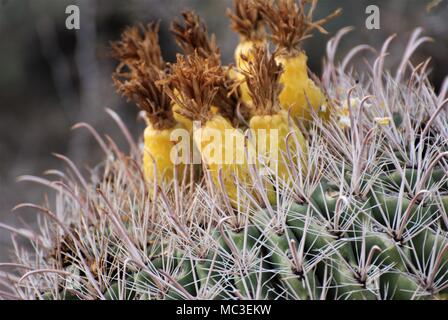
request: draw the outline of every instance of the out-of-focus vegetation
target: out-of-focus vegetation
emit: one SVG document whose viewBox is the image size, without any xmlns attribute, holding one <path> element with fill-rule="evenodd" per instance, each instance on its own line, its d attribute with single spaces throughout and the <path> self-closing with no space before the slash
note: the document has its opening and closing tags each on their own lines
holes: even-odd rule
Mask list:
<svg viewBox="0 0 448 320">
<path fill-rule="evenodd" d="M 136 107 L 124 108 L 125 102 L 115 94 L 110 78 L 115 63 L 109 56 L 109 41 L 117 39 L 126 25 L 161 19 L 161 44 L 167 60 L 173 60 L 177 49 L 168 32 L 170 21 L 185 8 L 196 9 L 205 19 L 211 32 L 215 32 L 222 51 L 224 62 L 229 63 L 238 40 L 229 30 L 225 9 L 231 5 L 231 0 L 88 0 L 81 1 L 56 0 L 0 0 L 0 36 L 2 40 L 0 47 L 0 221 L 11 223 L 16 219 L 34 219 L 22 215 L 18 217 L 10 213 L 11 207 L 20 202 L 38 202 L 43 197 L 38 187 L 14 182 L 17 176 L 25 174 L 40 174 L 46 169 L 59 167 L 59 162 L 50 156 L 52 152 L 69 155 L 80 167 L 88 169 L 101 159 L 99 149 L 88 135 L 82 132 L 73 133 L 69 128 L 80 120 L 90 123 L 101 132 L 106 132 L 119 140 L 115 127 L 103 111 L 105 107 L 112 108 L 122 115 L 135 135 L 139 134 L 141 127 L 136 120 Z M 356 28 L 343 42 L 342 52 L 355 45 L 366 43 L 378 48 L 389 35 L 398 33 L 397 41 L 404 45 L 412 30 L 418 26 L 424 27 L 426 34 L 433 37 L 436 42 L 424 46 L 416 58 L 422 60 L 428 56 L 433 57 L 432 65 L 434 70 L 432 78 L 437 87 L 448 73 L 447 59 L 448 54 L 447 27 L 448 6 L 447 1 L 442 1 L 430 11 L 426 9 L 430 1 L 414 0 L 371 1 L 361 0 L 321 0 L 316 17 L 324 16 L 340 6 L 344 9 L 343 15 L 326 26 L 331 36 L 342 27 L 350 25 Z M 327 36 L 318 35 L 306 43 L 310 59 L 310 67 L 318 74 L 325 49 Z M 70 31 L 65 28 L 65 7 L 70 4 L 79 4 L 81 11 L 81 31 Z M 381 10 L 381 30 L 366 30 L 365 25 L 365 7 L 370 4 L 377 4 Z M 0 258 L 4 255 L 9 234 L 0 231 Z M 391 52 L 390 68 L 402 54 Z M 368 56 L 362 56 L 359 65 L 363 66 L 362 59 Z"/>
</svg>

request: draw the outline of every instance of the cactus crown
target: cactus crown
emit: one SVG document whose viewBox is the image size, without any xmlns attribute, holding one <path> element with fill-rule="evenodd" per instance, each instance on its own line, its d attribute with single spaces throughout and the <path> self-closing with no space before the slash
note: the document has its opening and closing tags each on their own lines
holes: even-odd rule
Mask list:
<svg viewBox="0 0 448 320">
<path fill-rule="evenodd" d="M 157 67 L 158 69 L 163 70 L 166 64 L 162 56 L 161 49 L 159 43 L 159 23 L 152 22 L 145 27 L 141 24 L 127 28 L 122 34 L 120 41 L 114 42 L 111 44 L 112 50 L 112 55 L 115 59 L 120 61 L 123 64 L 120 66 L 127 66 L 131 69 L 138 68 L 138 64 L 143 61 L 147 65 L 152 65 Z"/>
<path fill-rule="evenodd" d="M 340 14 L 342 10 L 338 9 L 325 18 L 313 22 L 313 14 L 317 4 L 317 0 L 300 0 L 298 5 L 295 0 L 280 0 L 275 2 L 269 0 L 258 3 L 258 7 L 264 19 L 271 30 L 271 39 L 277 45 L 279 49 L 284 50 L 288 53 L 293 53 L 300 49 L 300 44 L 305 40 L 312 37 L 311 32 L 316 29 L 322 33 L 326 34 L 328 32 L 321 26 Z M 306 5 L 310 2 L 310 8 L 306 11 Z"/>
<path fill-rule="evenodd" d="M 182 49 L 186 55 L 190 55 L 197 51 L 202 58 L 208 58 L 213 57 L 216 61 L 220 61 L 220 51 L 216 43 L 216 39 L 214 35 L 208 37 L 207 28 L 205 24 L 195 12 L 191 11 L 185 11 L 182 15 L 184 19 L 184 26 L 176 19 L 172 24 L 171 31 L 174 36 L 177 43 Z"/>
<path fill-rule="evenodd" d="M 234 0 L 234 12 L 230 9 L 228 9 L 227 13 L 231 21 L 231 28 L 236 32 L 246 39 L 251 40 L 260 40 L 264 38 L 264 32 L 262 24 L 263 20 L 258 7 L 256 4 L 257 0 Z"/>
<path fill-rule="evenodd" d="M 281 64 L 276 64 L 275 55 L 270 55 L 267 45 L 255 47 L 251 53 L 253 56 L 253 61 L 248 61 L 248 66 L 247 71 L 242 70 L 249 88 L 249 93 L 253 101 L 256 114 L 263 115 L 270 115 L 278 113 L 281 109 L 279 103 L 279 96 L 283 87 L 280 83 L 280 78 L 283 72 L 283 68 Z M 247 56 L 242 58 L 247 60 Z"/>
</svg>

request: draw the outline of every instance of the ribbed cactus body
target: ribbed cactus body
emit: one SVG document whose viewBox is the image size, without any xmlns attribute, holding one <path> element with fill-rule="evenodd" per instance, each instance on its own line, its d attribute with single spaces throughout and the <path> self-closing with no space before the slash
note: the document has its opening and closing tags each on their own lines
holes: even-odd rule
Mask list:
<svg viewBox="0 0 448 320">
<path fill-rule="evenodd" d="M 271 209 L 256 210 L 236 227 L 226 221 L 203 229 L 199 226 L 199 232 L 207 234 L 207 251 L 200 251 L 201 245 L 193 242 L 179 246 L 174 253 L 168 250 L 166 256 L 155 253 L 148 268 L 151 272 L 132 269 L 127 276 L 107 285 L 104 293 L 105 299 L 187 299 L 197 297 L 212 299 L 231 299 L 237 297 L 252 299 L 344 299 L 367 300 L 392 299 L 436 299 L 447 293 L 448 273 L 448 247 L 446 235 L 446 220 L 447 204 L 446 197 L 425 198 L 415 201 L 413 195 L 396 192 L 398 186 L 394 172 L 386 171 L 375 178 L 374 186 L 363 201 L 356 195 L 343 196 L 343 191 L 327 180 L 315 186 L 312 197 L 303 202 L 297 202 L 285 207 L 279 204 Z M 234 204 L 239 199 L 232 178 L 226 178 L 224 172 L 223 177 L 227 194 Z M 214 128 L 231 129 L 224 119 L 216 119 L 203 130 Z M 437 187 L 439 193 L 446 194 L 448 190 L 443 187 Z M 59 297 L 76 297 L 62 291 Z M 399 189 L 403 190 L 405 182 L 403 178 Z M 246 174 L 238 178 L 247 177 L 248 171 L 241 171 Z M 219 182 L 215 175 L 214 182 Z"/>
</svg>

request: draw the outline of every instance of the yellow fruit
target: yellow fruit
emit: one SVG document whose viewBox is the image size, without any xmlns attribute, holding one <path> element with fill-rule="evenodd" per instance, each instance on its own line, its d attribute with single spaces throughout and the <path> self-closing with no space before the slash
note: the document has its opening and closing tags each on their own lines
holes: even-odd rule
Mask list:
<svg viewBox="0 0 448 320">
<path fill-rule="evenodd" d="M 280 82 L 283 72 L 283 66 L 277 63 L 275 55 L 270 55 L 266 45 L 253 49 L 253 62 L 248 66 L 248 70 L 245 75 L 248 86 L 249 92 L 254 104 L 255 114 L 250 120 L 249 125 L 260 162 L 260 169 L 277 178 L 281 184 L 290 185 L 294 178 L 298 170 L 301 175 L 306 169 L 307 142 L 299 129 L 289 118 L 288 113 L 284 110 L 282 110 L 279 101 L 279 96 L 282 89 Z M 276 198 L 270 197 L 271 203 L 275 203 Z"/>
<path fill-rule="evenodd" d="M 248 194 L 252 195 L 252 199 L 259 199 L 259 194 L 253 188 L 253 180 L 251 174 L 251 164 L 256 170 L 256 152 L 255 148 L 240 130 L 236 129 L 227 115 L 233 113 L 236 106 L 232 100 L 223 100 L 227 95 L 226 81 L 227 73 L 222 67 L 209 60 L 201 57 L 198 53 L 187 57 L 179 56 L 176 64 L 172 65 L 170 76 L 165 84 L 166 91 L 172 99 L 182 107 L 182 113 L 193 121 L 198 122 L 200 127 L 193 130 L 193 141 L 201 156 L 206 172 L 218 193 L 224 195 L 234 209 L 241 209 L 241 205 L 248 205 Z M 215 102 L 222 104 L 214 108 Z M 179 94 L 173 92 L 177 89 Z"/>
<path fill-rule="evenodd" d="M 256 46 L 260 46 L 264 44 L 265 42 L 260 40 L 258 41 L 246 40 L 245 41 L 243 37 L 241 41 L 235 51 L 235 60 L 237 68 L 241 70 L 247 70 L 248 68 L 248 63 L 249 61 L 253 61 L 253 56 L 252 51 Z"/>
<path fill-rule="evenodd" d="M 251 51 L 256 47 L 254 46 L 263 45 L 264 41 L 258 41 L 242 40 L 236 49 L 235 54 L 235 58 L 237 70 L 230 72 L 230 76 L 239 83 L 241 83 L 239 87 L 241 101 L 247 105 L 247 106 L 252 107 L 252 100 L 250 96 L 248 87 L 243 74 L 241 71 L 247 71 L 249 62 L 254 60 Z"/>
<path fill-rule="evenodd" d="M 290 57 L 288 56 L 280 56 L 276 59 L 278 63 L 282 64 L 284 68 L 284 72 L 279 82 L 284 86 L 279 98 L 282 108 L 287 111 L 291 110 L 291 115 L 298 120 L 312 120 L 312 108 L 316 113 L 316 114 L 325 119 L 328 119 L 328 109 L 323 109 L 321 108 L 325 103 L 326 98 L 321 89 L 315 84 L 313 80 L 309 78 L 307 63 L 308 58 L 303 51 L 299 55 Z"/>
<path fill-rule="evenodd" d="M 194 141 L 201 154 L 203 162 L 207 165 L 207 169 L 213 181 L 219 192 L 227 195 L 233 207 L 238 208 L 238 204 L 243 202 L 240 200 L 247 197 L 245 193 L 239 190 L 235 179 L 241 184 L 247 188 L 251 189 L 252 180 L 249 168 L 251 161 L 255 162 L 255 149 L 250 143 L 246 143 L 244 134 L 239 130 L 234 128 L 229 121 L 220 115 L 214 115 L 211 119 L 206 122 L 203 127 L 194 131 Z M 221 170 L 222 183 L 220 182 L 219 175 Z"/>
<path fill-rule="evenodd" d="M 239 83 L 239 84 L 238 88 L 241 101 L 247 105 L 249 107 L 251 106 L 252 102 L 252 101 L 248 92 L 247 84 L 244 81 L 244 77 L 241 73 L 236 70 L 231 69 L 230 71 L 229 69 L 229 77 L 237 83 Z"/>
<path fill-rule="evenodd" d="M 157 83 L 167 77 L 165 70 L 166 64 L 162 57 L 158 38 L 159 24 L 152 23 L 142 30 L 138 26 L 125 31 L 120 42 L 113 44 L 114 55 L 121 63 L 114 75 L 114 82 L 119 92 L 135 103 L 145 112 L 147 119 L 147 127 L 144 132 L 143 169 L 146 180 L 151 183 L 163 184 L 172 182 L 175 177 L 175 169 L 178 177 L 180 181 L 184 172 L 185 163 L 177 165 L 178 160 L 174 151 L 176 142 L 171 141 L 171 135 L 174 130 L 180 129 L 191 128 L 192 126 L 190 121 L 173 110 L 178 111 L 178 106 L 174 104 Z"/>
<path fill-rule="evenodd" d="M 190 132 L 192 132 L 193 128 L 193 124 L 191 120 L 190 120 L 186 117 L 180 114 L 179 111 L 181 107 L 179 105 L 175 104 L 173 104 L 173 108 L 174 116 L 175 120 L 180 123 Z"/>
<path fill-rule="evenodd" d="M 148 182 L 154 182 L 159 184 L 162 182 L 169 182 L 174 180 L 175 169 L 178 180 L 181 181 L 184 172 L 185 164 L 181 163 L 177 164 L 176 152 L 175 151 L 176 142 L 171 141 L 171 135 L 174 129 L 183 129 L 183 125 L 179 125 L 174 128 L 161 130 L 154 129 L 151 125 L 148 125 L 144 132 L 144 140 L 143 161 L 144 175 Z"/>
<path fill-rule="evenodd" d="M 181 114 L 181 106 L 175 102 L 174 101 L 172 105 L 173 113 L 174 117 L 177 122 L 182 124 L 189 132 L 192 132 L 193 128 L 193 123 L 190 119 L 185 116 Z M 178 93 L 176 90 L 175 94 L 178 95 Z"/>
<path fill-rule="evenodd" d="M 269 168 L 285 182 L 289 179 L 292 168 L 287 167 L 292 165 L 297 166 L 299 160 L 303 170 L 307 169 L 305 160 L 307 153 L 307 143 L 303 135 L 299 129 L 295 124 L 290 124 L 288 120 L 288 113 L 283 110 L 278 113 L 273 115 L 255 116 L 250 120 L 250 128 L 252 131 L 252 136 L 257 137 L 256 145 L 257 149 L 257 153 Z M 291 156 L 296 158 L 292 159 L 288 159 L 287 150 L 288 145 Z M 294 135 L 287 138 L 290 133 Z"/>
</svg>

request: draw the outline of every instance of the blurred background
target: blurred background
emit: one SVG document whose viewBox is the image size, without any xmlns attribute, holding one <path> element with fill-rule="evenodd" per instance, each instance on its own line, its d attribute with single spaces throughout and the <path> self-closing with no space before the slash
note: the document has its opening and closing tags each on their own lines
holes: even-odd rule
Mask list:
<svg viewBox="0 0 448 320">
<path fill-rule="evenodd" d="M 137 119 L 137 109 L 133 106 L 128 106 L 114 91 L 110 77 L 116 63 L 109 57 L 109 42 L 118 39 L 125 26 L 141 22 L 146 23 L 155 19 L 161 19 L 161 43 L 166 60 L 173 61 L 177 47 L 168 33 L 170 21 L 187 8 L 195 10 L 203 16 L 211 32 L 215 33 L 222 50 L 224 63 L 232 63 L 234 50 L 239 38 L 228 30 L 229 21 L 224 13 L 233 0 L 4 0 L 0 0 L 0 108 L 0 223 L 15 225 L 22 221 L 32 224 L 35 218 L 31 212 L 10 213 L 15 204 L 25 202 L 40 203 L 44 201 L 45 190 L 33 184 L 16 182 L 17 177 L 24 174 L 41 175 L 48 169 L 61 169 L 61 162 L 52 157 L 53 152 L 68 155 L 85 172 L 101 160 L 101 152 L 91 137 L 82 131 L 72 131 L 71 126 L 80 121 L 92 124 L 99 132 L 108 134 L 124 146 L 121 136 L 110 118 L 104 111 L 107 106 L 121 115 L 136 138 L 141 132 L 142 125 Z M 448 74 L 448 0 L 394 0 L 390 1 L 370 0 L 320 0 L 315 18 L 323 17 L 339 7 L 344 9 L 343 15 L 327 25 L 330 35 L 326 36 L 318 35 L 306 43 L 311 68 L 316 74 L 320 73 L 327 40 L 341 28 L 347 26 L 355 26 L 355 31 L 345 38 L 339 51 L 341 56 L 354 46 L 363 43 L 379 48 L 386 38 L 393 33 L 398 33 L 389 59 L 389 67 L 396 65 L 411 32 L 418 26 L 424 27 L 425 35 L 432 36 L 436 42 L 422 46 L 415 59 L 420 62 L 428 56 L 432 56 L 432 80 L 437 89 Z M 381 30 L 367 30 L 365 26 L 365 8 L 372 4 L 378 5 L 381 11 Z M 81 12 L 81 30 L 67 30 L 65 26 L 65 8 L 72 4 L 78 5 Z M 8 259 L 10 234 L 0 228 L 0 262 Z M 430 3 L 438 6 L 428 11 Z"/>
</svg>

